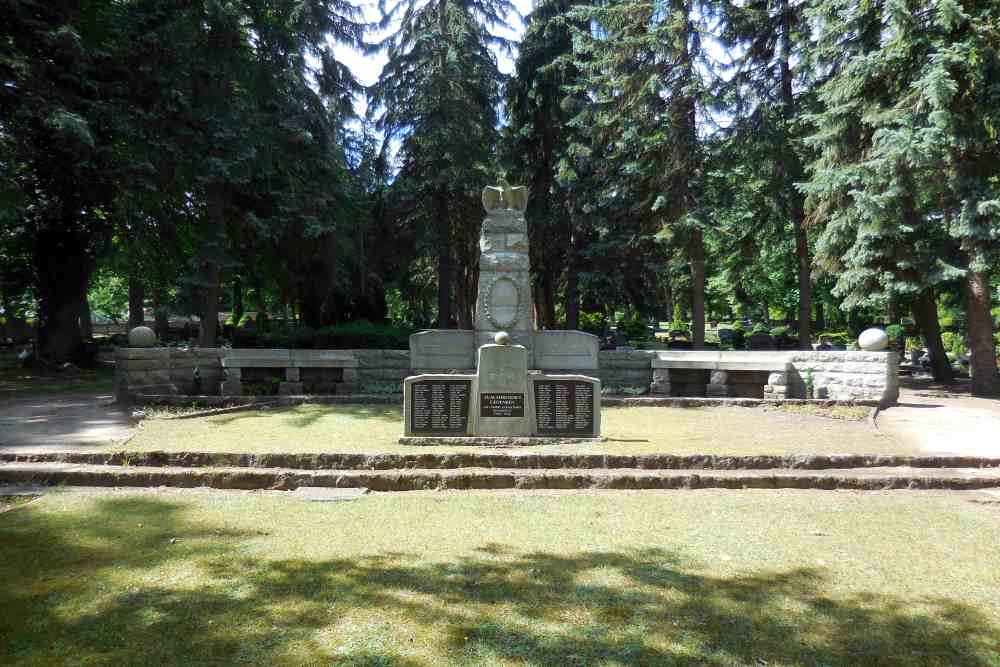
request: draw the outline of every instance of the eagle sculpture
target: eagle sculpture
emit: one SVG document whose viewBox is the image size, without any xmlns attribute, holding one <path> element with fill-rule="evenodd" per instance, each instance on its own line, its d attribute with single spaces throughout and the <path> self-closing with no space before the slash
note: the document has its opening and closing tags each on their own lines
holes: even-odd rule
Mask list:
<svg viewBox="0 0 1000 667">
<path fill-rule="evenodd" d="M 505 209 L 523 213 L 526 209 L 528 200 L 528 189 L 523 186 L 512 186 L 502 177 L 498 186 L 486 186 L 482 192 L 482 203 L 487 212 Z"/>
</svg>

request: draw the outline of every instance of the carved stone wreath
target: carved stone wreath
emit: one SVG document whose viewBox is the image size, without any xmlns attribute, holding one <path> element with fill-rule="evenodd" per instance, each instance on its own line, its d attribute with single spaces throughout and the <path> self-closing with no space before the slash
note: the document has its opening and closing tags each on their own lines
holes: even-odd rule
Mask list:
<svg viewBox="0 0 1000 667">
<path fill-rule="evenodd" d="M 521 310 L 524 303 L 524 296 L 523 291 L 518 283 L 510 277 L 505 275 L 501 275 L 492 279 L 486 286 L 485 295 L 484 312 L 489 322 L 499 329 L 512 327 L 518 322 Z M 509 321 L 505 321 L 499 320 L 494 312 L 493 303 L 492 305 L 494 290 L 500 282 L 506 282 L 510 283 L 514 291 L 516 298 L 516 303 L 513 314 Z"/>
</svg>

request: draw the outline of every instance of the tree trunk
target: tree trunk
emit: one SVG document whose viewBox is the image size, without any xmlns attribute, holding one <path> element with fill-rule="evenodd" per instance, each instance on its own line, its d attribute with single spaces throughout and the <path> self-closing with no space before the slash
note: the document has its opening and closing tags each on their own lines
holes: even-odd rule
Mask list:
<svg viewBox="0 0 1000 667">
<path fill-rule="evenodd" d="M 669 279 L 665 281 L 664 288 L 664 310 L 667 314 L 665 318 L 670 321 L 674 318 L 674 301 L 672 284 Z"/>
<path fill-rule="evenodd" d="M 699 350 L 704 348 L 705 336 L 705 256 L 703 236 L 700 229 L 694 228 L 690 245 L 692 288 L 692 317 L 693 349 Z"/>
<path fill-rule="evenodd" d="M 789 199 L 788 212 L 792 221 L 796 249 L 799 296 L 798 313 L 799 348 L 805 350 L 811 349 L 811 261 L 805 228 L 804 197 L 793 185 L 802 179 L 802 167 L 796 153 L 787 143 L 781 157 L 780 166 L 784 180 L 783 186 Z M 780 18 L 780 69 L 782 109 L 785 133 L 791 132 L 791 125 L 797 114 L 797 106 L 794 94 L 790 60 L 791 56 L 791 19 L 787 0 L 780 0 L 779 6 Z"/>
<path fill-rule="evenodd" d="M 54 361 L 78 361 L 82 354 L 82 344 L 80 324 L 80 302 L 86 298 L 85 290 L 90 278 L 88 258 L 84 254 L 85 243 L 54 228 L 38 232 L 33 249 L 33 258 L 38 279 L 36 290 L 39 317 L 38 336 L 39 353 L 42 357 Z M 72 220 L 58 224 L 64 229 L 72 229 Z"/>
<path fill-rule="evenodd" d="M 889 296 L 887 303 L 887 316 L 889 325 L 899 324 L 901 320 L 901 313 L 898 299 L 893 296 Z"/>
<path fill-rule="evenodd" d="M 128 306 L 129 310 L 128 325 L 129 330 L 143 325 L 145 320 L 144 315 L 145 286 L 141 278 L 137 275 L 139 271 L 138 267 L 133 266 L 130 269 L 128 280 Z"/>
<path fill-rule="evenodd" d="M 979 396 L 995 396 L 1000 394 L 1000 375 L 998 375 L 993 323 L 991 309 L 990 277 L 988 273 L 969 271 L 964 282 L 966 320 L 968 328 L 970 357 L 970 367 L 972 378 L 972 394 Z"/>
<path fill-rule="evenodd" d="M 168 315 L 165 304 L 165 290 L 160 286 L 156 286 L 153 290 L 152 304 L 154 313 L 154 331 L 161 340 L 169 333 L 169 322 Z"/>
<path fill-rule="evenodd" d="M 221 251 L 225 230 L 226 186 L 221 182 L 215 182 L 209 186 L 207 194 L 207 218 L 206 222 L 209 226 L 209 239 L 206 244 L 207 253 L 203 261 L 202 281 L 204 288 L 200 327 L 199 346 L 205 348 L 215 347 L 218 324 L 219 298 L 221 290 L 220 285 L 220 273 L 218 262 L 214 255 Z"/>
<path fill-rule="evenodd" d="M 542 274 L 541 294 L 542 302 L 542 323 L 545 329 L 553 330 L 557 328 L 555 309 L 555 289 L 554 285 L 555 279 L 554 272 L 547 267 Z"/>
<path fill-rule="evenodd" d="M 232 298 L 233 306 L 231 319 L 234 325 L 238 324 L 244 313 L 244 289 L 242 279 L 238 274 L 234 274 L 232 281 Z"/>
<path fill-rule="evenodd" d="M 88 340 L 93 340 L 93 326 L 90 305 L 86 293 L 81 296 L 79 303 L 79 312 L 81 337 Z"/>
<path fill-rule="evenodd" d="M 565 300 L 566 326 L 567 330 L 579 330 L 580 301 L 578 275 L 577 252 L 578 242 L 574 234 L 571 244 L 571 248 L 567 259 Z"/>
<path fill-rule="evenodd" d="M 437 219 L 436 224 L 440 225 L 439 235 L 440 241 L 438 259 L 438 329 L 451 329 L 451 293 L 452 271 L 450 222 L 449 222 L 445 193 L 437 193 Z"/>
<path fill-rule="evenodd" d="M 947 356 L 942 342 L 935 295 L 933 288 L 928 287 L 920 296 L 913 305 L 913 312 L 915 323 L 922 336 L 930 354 L 932 375 L 937 382 L 951 382 L 953 378 L 953 371 Z"/>
</svg>

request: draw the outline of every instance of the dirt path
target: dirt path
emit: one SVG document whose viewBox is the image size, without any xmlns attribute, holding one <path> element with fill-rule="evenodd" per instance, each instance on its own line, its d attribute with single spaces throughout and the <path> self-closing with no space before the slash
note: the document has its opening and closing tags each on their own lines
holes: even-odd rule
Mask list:
<svg viewBox="0 0 1000 667">
<path fill-rule="evenodd" d="M 113 403 L 113 395 L 100 393 L 53 393 L 0 399 L 0 452 L 83 450 L 104 447 L 111 443 L 120 442 L 133 433 L 134 429 L 128 413 Z"/>
<path fill-rule="evenodd" d="M 930 380 L 910 380 L 903 383 L 898 405 L 881 412 L 877 418 L 878 429 L 902 443 L 919 449 L 925 454 L 953 454 L 995 457 L 1000 456 L 1000 399 L 974 398 L 968 392 L 968 383 L 960 383 L 950 386 L 935 385 Z"/>
</svg>

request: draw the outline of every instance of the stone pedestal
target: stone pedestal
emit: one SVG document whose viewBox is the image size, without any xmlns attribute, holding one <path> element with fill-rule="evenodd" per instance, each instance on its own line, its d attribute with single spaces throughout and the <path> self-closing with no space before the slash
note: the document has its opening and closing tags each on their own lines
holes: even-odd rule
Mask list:
<svg viewBox="0 0 1000 667">
<path fill-rule="evenodd" d="M 242 377 L 242 368 L 225 368 L 223 372 L 223 380 L 220 387 L 220 395 L 225 396 L 243 396 Z"/>
<path fill-rule="evenodd" d="M 426 374 L 408 377 L 404 382 L 404 434 L 399 443 L 413 445 L 456 444 L 509 446 L 563 442 L 588 442 L 600 437 L 600 410 L 601 384 L 598 379 L 580 375 L 550 375 L 528 370 L 528 351 L 522 346 L 509 344 L 509 337 L 503 331 L 496 337 L 497 343 L 484 345 L 479 350 L 476 374 Z"/>
<path fill-rule="evenodd" d="M 728 373 L 725 371 L 711 371 L 709 382 L 706 388 L 706 397 L 728 397 L 732 395 L 732 389 L 728 384 Z"/>
<path fill-rule="evenodd" d="M 477 380 L 473 403 L 474 432 L 481 436 L 518 437 L 530 436 L 533 432 L 534 406 L 533 398 L 528 389 L 528 352 L 523 346 L 490 344 L 480 347 L 479 352 Z"/>
</svg>

